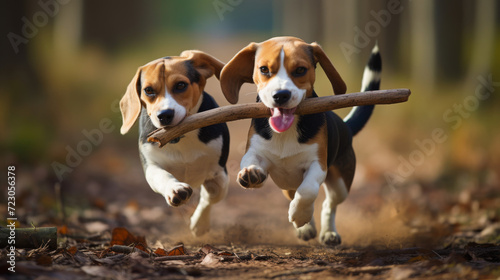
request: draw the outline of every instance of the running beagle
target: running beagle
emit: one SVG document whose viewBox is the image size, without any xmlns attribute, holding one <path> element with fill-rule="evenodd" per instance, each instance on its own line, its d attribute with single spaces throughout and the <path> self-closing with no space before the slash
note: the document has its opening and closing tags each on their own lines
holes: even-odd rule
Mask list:
<svg viewBox="0 0 500 280">
<path fill-rule="evenodd" d="M 334 246 L 341 243 L 341 239 L 336 230 L 335 223 L 336 206 L 347 197 L 354 176 L 356 160 L 352 145 L 352 136 L 359 132 L 368 120 L 374 107 L 370 106 L 355 107 L 347 118 L 343 120 L 332 112 L 298 116 L 294 115 L 295 109 L 304 99 L 317 97 L 314 88 L 316 64 L 319 62 L 331 83 L 335 94 L 345 94 L 346 85 L 320 46 L 316 43 L 308 44 L 300 39 L 292 37 L 276 37 L 260 43 L 251 43 L 235 55 L 222 70 L 220 81 L 223 92 L 229 102 L 236 103 L 241 85 L 246 82 L 256 84 L 258 91 L 257 102 L 263 102 L 271 111 L 272 117 L 253 119 L 249 130 L 246 152 L 241 161 L 241 170 L 238 174 L 237 181 L 243 188 L 260 188 L 269 175 L 291 201 L 288 213 L 289 221 L 296 227 L 299 238 L 306 240 L 314 238 L 317 234 L 313 218 L 314 202 L 323 183 L 326 195 L 321 214 L 321 228 L 319 240 L 323 244 Z M 379 89 L 381 66 L 380 54 L 375 46 L 365 71 L 362 86 L 363 91 Z"/>
<path fill-rule="evenodd" d="M 162 194 L 170 206 L 179 206 L 186 202 L 192 194 L 192 188 L 201 187 L 199 203 L 191 218 L 190 228 L 195 236 L 202 235 L 210 229 L 210 206 L 227 196 L 228 178 L 226 167 L 229 149 L 229 132 L 226 124 L 217 124 L 192 131 L 160 148 L 156 144 L 147 142 L 148 134 L 158 128 L 178 125 L 188 115 L 218 107 L 214 99 L 204 91 L 206 80 L 214 74 L 218 79 L 224 63 L 201 51 L 185 51 L 178 57 L 166 57 L 152 61 L 138 69 L 120 103 L 123 120 L 121 134 L 127 133 L 140 115 L 139 134 L 139 146 L 140 156 L 147 182 L 154 191 Z"/>
</svg>

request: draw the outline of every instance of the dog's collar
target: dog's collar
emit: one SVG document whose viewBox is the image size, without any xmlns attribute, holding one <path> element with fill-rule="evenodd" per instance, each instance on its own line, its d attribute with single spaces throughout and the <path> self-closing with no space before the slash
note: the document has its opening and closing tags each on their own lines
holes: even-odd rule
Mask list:
<svg viewBox="0 0 500 280">
<path fill-rule="evenodd" d="M 178 143 L 181 139 L 182 138 L 186 136 L 183 135 L 181 136 L 176 138 L 170 141 L 169 144 L 174 144 Z"/>
</svg>

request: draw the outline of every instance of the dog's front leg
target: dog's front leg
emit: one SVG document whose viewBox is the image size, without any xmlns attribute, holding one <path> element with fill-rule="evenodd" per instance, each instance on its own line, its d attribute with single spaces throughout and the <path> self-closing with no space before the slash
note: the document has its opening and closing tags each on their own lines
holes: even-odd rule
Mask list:
<svg viewBox="0 0 500 280">
<path fill-rule="evenodd" d="M 145 175 L 146 179 L 150 186 L 154 191 L 163 195 L 167 202 L 171 206 L 179 206 L 188 201 L 193 192 L 191 187 L 187 184 L 179 181 L 171 174 L 165 170 L 158 166 L 154 164 L 149 164 L 145 169 Z"/>
<path fill-rule="evenodd" d="M 300 228 L 312 220 L 314 209 L 314 202 L 318 194 L 320 186 L 324 181 L 326 177 L 326 171 L 322 169 L 320 164 L 315 160 L 304 173 L 303 181 L 302 182 L 296 191 L 293 199 L 290 204 L 289 211 L 289 220 L 296 228 Z"/>
<path fill-rule="evenodd" d="M 261 188 L 268 175 L 269 162 L 266 158 L 256 152 L 254 148 L 250 147 L 247 152 L 243 157 L 240 166 L 241 169 L 237 177 L 237 181 L 242 187 L 247 188 Z"/>
</svg>

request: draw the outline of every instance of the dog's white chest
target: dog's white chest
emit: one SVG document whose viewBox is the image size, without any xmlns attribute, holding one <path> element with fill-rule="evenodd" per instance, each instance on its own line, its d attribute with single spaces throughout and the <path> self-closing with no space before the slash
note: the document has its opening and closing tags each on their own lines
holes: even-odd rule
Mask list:
<svg viewBox="0 0 500 280">
<path fill-rule="evenodd" d="M 318 160 L 317 152 L 318 148 L 317 144 L 302 144 L 297 141 L 297 133 L 293 131 L 289 131 L 281 134 L 274 134 L 270 140 L 266 140 L 258 135 L 254 135 L 251 140 L 252 142 L 251 146 L 253 151 L 259 155 L 257 156 L 264 157 L 270 164 L 269 169 L 269 173 L 273 180 L 281 189 L 294 190 L 302 183 L 305 171 L 310 167 L 313 162 Z"/>
<path fill-rule="evenodd" d="M 217 161 L 220 157 L 222 144 L 222 136 L 207 143 L 206 144 L 198 140 L 196 133 L 190 132 L 178 143 L 174 144 L 168 144 L 161 148 L 156 145 L 147 144 L 139 146 L 146 158 L 147 164 L 153 163 L 161 167 L 171 174 L 180 181 L 187 183 L 193 187 L 197 187 L 203 183 L 205 179 L 215 176 L 215 174 L 220 168 Z"/>
</svg>

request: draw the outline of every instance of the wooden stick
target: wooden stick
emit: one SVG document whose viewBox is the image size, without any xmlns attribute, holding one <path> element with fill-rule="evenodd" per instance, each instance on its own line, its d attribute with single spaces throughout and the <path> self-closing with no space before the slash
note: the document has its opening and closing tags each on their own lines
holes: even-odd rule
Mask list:
<svg viewBox="0 0 500 280">
<path fill-rule="evenodd" d="M 183 135 L 188 132 L 199 128 L 215 124 L 248 118 L 262 118 L 271 116 L 270 109 L 266 107 L 263 103 L 250 103 L 225 106 L 209 110 L 188 116 L 182 122 L 175 126 L 157 129 L 148 135 L 148 142 L 157 142 L 161 148 L 172 140 Z M 391 89 L 389 90 L 382 90 L 352 93 L 341 95 L 337 95 L 306 99 L 297 108 L 295 114 L 300 115 L 304 115 L 328 111 L 341 108 L 356 106 L 399 103 L 407 101 L 411 93 L 409 89 Z"/>
<path fill-rule="evenodd" d="M 8 246 L 13 246 L 16 248 L 38 248 L 43 245 L 47 244 L 49 249 L 57 249 L 57 227 L 41 227 L 39 228 L 16 228 L 12 230 L 9 228 L 0 228 L 0 248 Z M 15 243 L 8 243 L 8 240 L 11 240 L 11 236 L 15 239 Z"/>
<path fill-rule="evenodd" d="M 112 251 L 118 253 L 129 254 L 135 252 L 139 253 L 141 256 L 145 257 L 149 257 L 149 254 L 137 248 L 123 245 L 114 245 L 110 248 L 111 250 Z"/>
<path fill-rule="evenodd" d="M 200 259 L 200 256 L 192 255 L 176 255 L 172 256 L 163 256 L 154 258 L 154 261 L 163 261 L 180 260 L 193 260 Z"/>
</svg>

